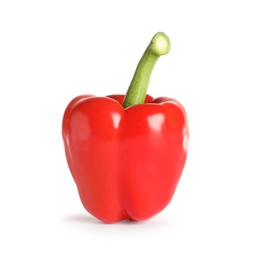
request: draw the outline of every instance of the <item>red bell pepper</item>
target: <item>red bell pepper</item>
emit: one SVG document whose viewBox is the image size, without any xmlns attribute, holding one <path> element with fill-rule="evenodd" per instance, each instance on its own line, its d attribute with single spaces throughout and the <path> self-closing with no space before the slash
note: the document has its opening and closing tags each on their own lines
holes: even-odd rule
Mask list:
<svg viewBox="0 0 255 260">
<path fill-rule="evenodd" d="M 97 97 L 90 95 L 84 95 L 74 98 L 66 108 L 63 119 L 63 136 L 67 161 L 74 180 L 77 186 L 81 200 L 85 209 L 97 218 L 106 223 L 113 223 L 128 219 L 136 221 L 146 220 L 160 212 L 170 203 L 181 175 L 187 157 L 189 133 L 186 113 L 182 105 L 174 99 L 163 97 L 154 99 L 146 93 L 152 70 L 159 56 L 168 53 L 170 49 L 170 41 L 164 33 L 157 33 L 152 39 L 139 63 L 126 95 L 112 95 L 105 97 Z"/>
</svg>

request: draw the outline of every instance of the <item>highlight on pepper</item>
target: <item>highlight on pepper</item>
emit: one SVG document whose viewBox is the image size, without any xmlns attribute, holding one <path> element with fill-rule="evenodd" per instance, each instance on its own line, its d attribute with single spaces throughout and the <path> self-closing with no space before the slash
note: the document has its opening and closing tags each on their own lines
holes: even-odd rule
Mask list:
<svg viewBox="0 0 255 260">
<path fill-rule="evenodd" d="M 82 203 L 85 209 L 96 218 L 105 223 L 115 223 L 125 220 L 144 221 L 160 213 L 171 201 L 183 171 L 188 153 L 189 132 L 187 116 L 184 107 L 175 99 L 163 96 L 156 98 L 146 94 L 152 71 L 159 57 L 166 54 L 170 51 L 170 41 L 166 34 L 158 31 L 153 37 L 146 49 L 138 64 L 126 94 L 110 95 L 103 97 L 98 97 L 88 94 L 76 97 L 68 104 L 64 113 L 62 124 L 62 134 L 67 162 L 78 191 Z"/>
</svg>

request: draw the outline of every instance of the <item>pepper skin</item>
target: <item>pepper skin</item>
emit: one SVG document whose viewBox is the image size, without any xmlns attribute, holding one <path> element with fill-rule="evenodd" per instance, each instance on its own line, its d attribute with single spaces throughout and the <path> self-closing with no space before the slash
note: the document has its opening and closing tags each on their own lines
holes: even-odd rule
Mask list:
<svg viewBox="0 0 255 260">
<path fill-rule="evenodd" d="M 65 147 L 65 151 L 69 167 L 77 187 L 82 202 L 87 211 L 97 218 L 106 223 L 114 223 L 126 219 L 141 221 L 152 217 L 164 209 L 171 200 L 181 175 L 186 160 L 189 135 L 187 117 L 183 106 L 174 99 L 162 97 L 154 99 L 147 94 L 145 104 L 138 104 L 125 109 L 121 106 L 125 95 L 114 95 L 106 97 L 97 97 L 85 95 L 74 98 L 67 107 L 63 119 L 63 136 Z"/>
<path fill-rule="evenodd" d="M 177 101 L 171 98 L 161 97 L 154 99 L 146 93 L 152 71 L 159 57 L 166 54 L 170 51 L 170 40 L 164 33 L 158 32 L 154 36 L 145 51 L 137 66 L 126 95 L 112 95 L 105 97 L 97 97 L 90 95 L 79 96 L 73 99 L 66 108 L 63 119 L 62 133 L 67 161 L 74 180 L 77 186 L 81 201 L 86 210 L 104 223 L 115 223 L 127 219 L 135 221 L 142 221 L 150 218 L 162 211 L 170 202 L 173 196 L 184 167 L 188 150 L 189 131 L 186 113 L 182 105 Z"/>
</svg>

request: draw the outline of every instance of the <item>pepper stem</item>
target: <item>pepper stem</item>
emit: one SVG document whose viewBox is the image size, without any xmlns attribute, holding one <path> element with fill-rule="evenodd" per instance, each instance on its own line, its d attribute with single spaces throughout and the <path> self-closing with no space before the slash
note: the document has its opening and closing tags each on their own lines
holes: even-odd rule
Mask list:
<svg viewBox="0 0 255 260">
<path fill-rule="evenodd" d="M 153 37 L 150 43 L 146 49 L 138 64 L 135 72 L 127 92 L 124 98 L 123 104 L 122 104 L 124 108 L 137 104 L 141 104 L 144 103 L 148 86 L 149 84 L 151 74 L 154 67 L 159 57 L 166 54 L 170 51 L 170 41 L 166 34 L 162 32 L 157 32 Z"/>
</svg>

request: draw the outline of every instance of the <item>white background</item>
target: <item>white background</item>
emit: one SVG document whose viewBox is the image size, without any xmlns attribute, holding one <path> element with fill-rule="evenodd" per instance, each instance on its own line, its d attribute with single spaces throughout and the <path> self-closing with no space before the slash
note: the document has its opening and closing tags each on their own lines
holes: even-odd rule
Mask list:
<svg viewBox="0 0 255 260">
<path fill-rule="evenodd" d="M 208 1 L 196 0 L 156 1 L 118 0 L 72 1 L 45 0 L 41 1 L 4 1 L 0 3 L 0 243 L 0 259 L 89 259 L 207 259 L 255 259 L 255 178 L 255 136 L 255 104 L 254 100 L 255 42 L 254 26 L 255 21 L 253 1 L 243 0 L 236 1 L 222 0 Z M 163 31 L 170 37 L 172 47 L 169 54 L 159 59 L 152 76 L 148 93 L 154 96 L 168 96 L 178 99 L 187 110 L 191 135 L 189 155 L 182 177 L 172 201 L 166 209 L 150 220 L 140 223 L 124 222 L 111 225 L 103 224 L 88 214 L 81 205 L 75 185 L 66 163 L 61 133 L 61 123 L 64 110 L 69 101 L 77 95 L 90 93 L 100 96 L 126 92 L 137 63 L 151 38 L 158 31 Z"/>
</svg>

